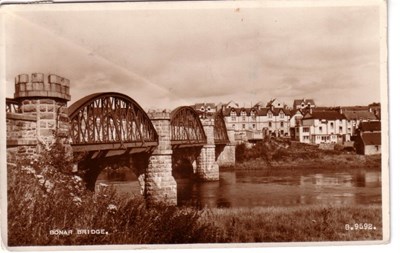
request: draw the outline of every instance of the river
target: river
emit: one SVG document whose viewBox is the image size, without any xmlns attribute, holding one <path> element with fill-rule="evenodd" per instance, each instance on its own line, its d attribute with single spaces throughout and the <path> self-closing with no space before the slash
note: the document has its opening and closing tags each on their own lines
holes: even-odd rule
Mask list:
<svg viewBox="0 0 400 253">
<path fill-rule="evenodd" d="M 284 169 L 277 168 L 273 170 L 248 170 L 244 171 L 226 170 L 220 170 L 220 180 L 213 182 L 196 182 L 190 178 L 180 177 L 176 178 L 178 191 L 178 206 L 187 205 L 199 207 L 249 207 L 268 206 L 283 207 L 303 205 L 317 205 L 322 204 L 326 205 L 345 204 L 353 205 L 376 204 L 381 204 L 381 172 L 374 170 L 356 169 L 352 168 L 347 171 L 328 171 L 323 168 L 310 170 L 306 168 Z M 125 170 L 117 177 L 102 173 L 95 184 L 104 183 L 114 186 L 119 193 L 134 194 L 140 196 L 140 188 L 136 176 L 129 171 Z"/>
</svg>

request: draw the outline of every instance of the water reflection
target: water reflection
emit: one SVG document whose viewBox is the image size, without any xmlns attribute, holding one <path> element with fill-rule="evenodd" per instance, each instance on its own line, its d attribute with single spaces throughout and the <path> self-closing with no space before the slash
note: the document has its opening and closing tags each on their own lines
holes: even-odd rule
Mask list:
<svg viewBox="0 0 400 253">
<path fill-rule="evenodd" d="M 220 171 L 220 180 L 215 182 L 197 182 L 191 178 L 192 176 L 176 178 L 178 191 L 178 205 L 188 205 L 198 207 L 244 207 L 267 206 L 290 206 L 320 204 L 364 204 L 381 203 L 381 175 L 379 171 L 371 171 L 360 169 L 353 169 L 348 172 L 328 172 L 321 173 L 324 169 L 321 168 L 318 173 L 312 171 L 292 170 L 287 169 L 279 171 L 264 170 L 252 171 Z M 119 191 L 126 193 L 140 194 L 140 188 L 137 180 L 117 181 L 108 180 L 107 175 L 100 179 L 116 186 Z"/>
</svg>

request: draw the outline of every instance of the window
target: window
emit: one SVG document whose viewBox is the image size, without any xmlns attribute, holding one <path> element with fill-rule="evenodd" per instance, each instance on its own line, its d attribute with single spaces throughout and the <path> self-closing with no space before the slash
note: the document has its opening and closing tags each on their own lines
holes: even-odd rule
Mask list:
<svg viewBox="0 0 400 253">
<path fill-rule="evenodd" d="M 304 127 L 303 130 L 304 133 L 308 133 L 309 132 L 309 128 L 308 127 Z"/>
<path fill-rule="evenodd" d="M 339 133 L 342 133 L 343 129 L 343 127 L 341 125 L 339 128 Z"/>
<path fill-rule="evenodd" d="M 254 124 L 252 126 L 254 130 L 256 128 L 256 124 Z"/>
<path fill-rule="evenodd" d="M 201 109 L 201 111 L 204 111 L 204 106 L 202 106 Z"/>
<path fill-rule="evenodd" d="M 331 129 L 332 128 L 334 127 L 334 123 L 332 121 L 330 124 Z"/>
<path fill-rule="evenodd" d="M 235 111 L 231 111 L 230 115 L 231 117 L 231 119 L 232 121 L 236 121 L 236 112 Z"/>
<path fill-rule="evenodd" d="M 242 124 L 242 129 L 245 129 L 245 124 Z"/>
<path fill-rule="evenodd" d="M 268 118 L 272 118 L 273 114 L 272 116 L 272 113 L 269 112 L 268 114 Z"/>
<path fill-rule="evenodd" d="M 232 124 L 233 129 L 235 126 L 235 124 Z"/>
<path fill-rule="evenodd" d="M 280 126 L 283 127 L 284 127 L 284 122 L 280 122 Z"/>
<path fill-rule="evenodd" d="M 285 115 L 284 113 L 280 113 L 280 118 L 283 119 Z"/>
<path fill-rule="evenodd" d="M 322 126 L 320 126 L 319 129 L 320 132 L 322 132 Z"/>
<path fill-rule="evenodd" d="M 256 120 L 256 115 L 255 111 L 251 111 L 251 116 L 252 120 Z"/>
<path fill-rule="evenodd" d="M 242 111 L 241 114 L 243 122 L 244 121 L 246 120 L 246 111 Z"/>
<path fill-rule="evenodd" d="M 309 136 L 303 136 L 303 140 L 309 140 Z"/>
<path fill-rule="evenodd" d="M 272 122 L 269 122 L 268 125 L 270 127 L 272 127 Z"/>
</svg>

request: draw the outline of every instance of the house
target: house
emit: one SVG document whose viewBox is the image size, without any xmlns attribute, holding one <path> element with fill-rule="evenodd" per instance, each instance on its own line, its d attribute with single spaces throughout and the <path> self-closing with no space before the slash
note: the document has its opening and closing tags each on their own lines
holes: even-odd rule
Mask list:
<svg viewBox="0 0 400 253">
<path fill-rule="evenodd" d="M 359 106 L 355 107 L 342 107 L 341 110 L 348 122 L 348 129 L 351 133 L 351 135 L 355 135 L 356 134 L 356 130 L 359 126 L 361 122 L 368 121 L 377 121 L 378 119 L 374 113 L 367 107 L 364 107 Z"/>
<path fill-rule="evenodd" d="M 232 100 L 222 106 L 222 108 L 223 110 L 227 108 L 229 109 L 230 108 L 239 108 L 239 104 Z"/>
<path fill-rule="evenodd" d="M 212 113 L 216 112 L 216 107 L 215 103 L 196 103 L 196 104 L 192 106 L 196 111 L 205 112 L 214 112 Z"/>
<path fill-rule="evenodd" d="M 342 143 L 350 140 L 350 134 L 347 129 L 347 122 L 344 116 L 339 111 L 335 110 L 313 110 L 312 113 L 308 112 L 301 120 L 301 124 L 295 128 L 295 133 L 299 141 L 305 143 L 317 144 L 326 143 Z"/>
<path fill-rule="evenodd" d="M 359 135 L 356 139 L 355 145 L 357 153 L 365 155 L 381 154 L 381 133 L 379 132 L 366 132 L 368 133 L 363 133 Z"/>
<path fill-rule="evenodd" d="M 263 109 L 260 117 L 262 122 L 261 126 L 262 128 L 268 135 L 273 136 L 290 136 L 290 112 L 288 109 L 280 108 L 274 108 L 273 106 L 268 108 Z"/>
<path fill-rule="evenodd" d="M 268 108 L 257 106 L 249 108 L 232 108 L 234 107 L 226 108 L 222 111 L 225 121 L 227 127 L 235 130 L 237 136 L 241 135 L 246 136 L 250 139 L 263 139 L 266 134 L 273 136 L 290 136 L 290 127 L 289 123 L 290 117 L 290 111 L 283 108 L 276 108 L 270 107 Z"/>
<path fill-rule="evenodd" d="M 370 122 L 364 121 L 366 122 L 361 122 L 356 132 L 355 142 L 355 146 L 357 153 L 365 155 L 380 154 L 381 152 L 381 121 L 368 121 Z"/>
<path fill-rule="evenodd" d="M 216 107 L 215 103 L 197 103 L 194 105 L 190 107 L 194 108 L 201 118 L 211 117 L 215 114 L 217 110 L 217 105 Z"/>
<path fill-rule="evenodd" d="M 374 102 L 374 103 L 369 104 L 368 106 L 371 112 L 375 114 L 374 115 L 379 119 L 381 118 L 381 104 L 379 103 Z"/>
<path fill-rule="evenodd" d="M 294 109 L 290 111 L 290 118 L 289 123 L 290 131 L 290 135 L 293 141 L 294 140 L 299 140 L 299 136 L 297 136 L 298 132 L 296 131 L 296 127 L 298 127 L 301 125 L 301 121 L 304 116 L 304 115 L 300 109 Z"/>
<path fill-rule="evenodd" d="M 307 108 L 315 108 L 316 106 L 316 105 L 313 99 L 295 99 L 293 103 L 293 109 L 302 109 L 300 110 Z"/>
</svg>

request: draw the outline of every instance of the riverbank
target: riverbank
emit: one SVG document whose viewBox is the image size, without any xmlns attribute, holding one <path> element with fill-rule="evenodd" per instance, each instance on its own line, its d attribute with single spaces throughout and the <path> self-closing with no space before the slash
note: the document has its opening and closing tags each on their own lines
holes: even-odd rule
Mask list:
<svg viewBox="0 0 400 253">
<path fill-rule="evenodd" d="M 250 160 L 244 161 L 236 164 L 234 169 L 241 170 L 257 170 L 278 168 L 281 169 L 288 168 L 292 169 L 299 168 L 304 168 L 315 169 L 320 168 L 324 170 L 335 170 L 335 171 L 361 168 L 371 170 L 381 170 L 381 156 L 379 155 L 366 156 L 354 154 L 326 154 L 311 158 L 303 158 L 299 157 L 295 158 L 283 158 L 279 160 L 266 161 L 261 158 L 257 158 Z M 228 167 L 223 169 L 229 169 Z"/>
<path fill-rule="evenodd" d="M 309 206 L 287 207 L 267 207 L 245 208 L 215 209 L 210 209 L 204 218 L 210 221 L 222 231 L 222 237 L 227 239 L 231 242 L 306 242 L 329 241 L 382 240 L 382 211 L 380 205 L 372 205 L 370 206 L 359 206 L 355 207 L 343 206 Z M 363 229 L 360 229 L 360 224 L 362 224 Z"/>
<path fill-rule="evenodd" d="M 243 145 L 238 145 L 236 152 L 236 161 L 235 169 L 244 170 L 253 170 L 273 168 L 281 168 L 285 167 L 292 168 L 323 168 L 333 170 L 338 170 L 355 168 L 359 168 L 377 170 L 381 170 L 381 155 L 371 155 L 369 156 L 361 155 L 341 149 L 342 150 L 327 150 L 319 149 L 318 146 L 299 143 L 292 143 L 284 148 L 281 146 L 275 146 L 269 143 L 259 143 L 250 148 L 247 148 Z"/>
</svg>

